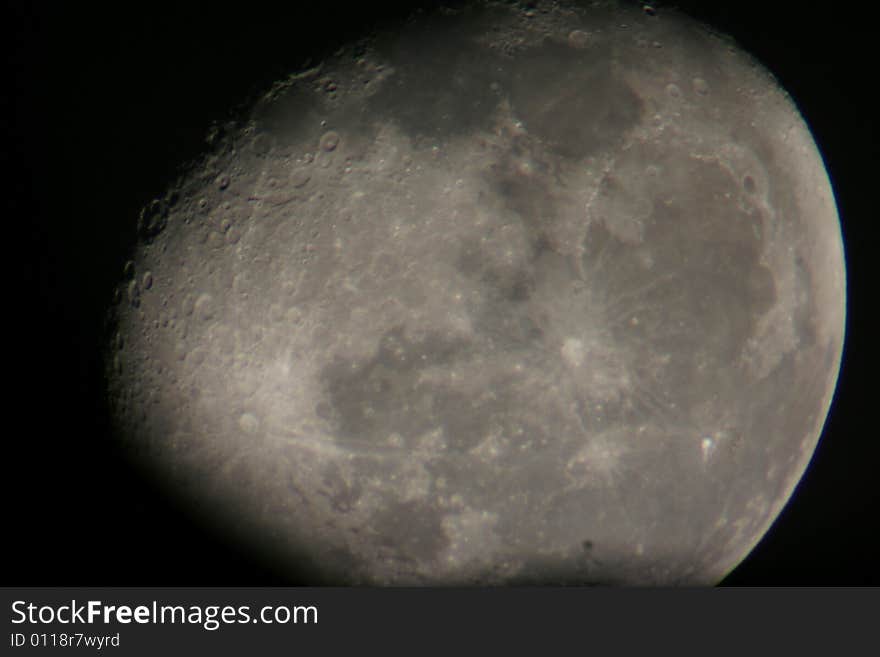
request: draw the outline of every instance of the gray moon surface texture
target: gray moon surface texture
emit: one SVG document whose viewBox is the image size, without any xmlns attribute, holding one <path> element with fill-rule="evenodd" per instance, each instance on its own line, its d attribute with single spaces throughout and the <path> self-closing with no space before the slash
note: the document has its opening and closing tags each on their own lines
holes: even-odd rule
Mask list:
<svg viewBox="0 0 880 657">
<path fill-rule="evenodd" d="M 819 152 L 796 107 L 768 72 L 724 37 L 672 11 L 654 13 L 612 2 L 540 4 L 533 10 L 489 1 L 412 17 L 398 29 L 372 35 L 273 85 L 237 121 L 212 130 L 206 155 L 140 214 L 138 243 L 123 274 L 111 314 L 116 331 L 108 350 L 109 393 L 123 438 L 163 483 L 204 516 L 267 555 L 282 569 L 308 565 L 326 581 L 375 585 L 581 584 L 698 585 L 717 583 L 745 557 L 774 521 L 803 474 L 819 439 L 835 386 L 843 344 L 846 294 L 842 239 L 832 190 Z"/>
</svg>

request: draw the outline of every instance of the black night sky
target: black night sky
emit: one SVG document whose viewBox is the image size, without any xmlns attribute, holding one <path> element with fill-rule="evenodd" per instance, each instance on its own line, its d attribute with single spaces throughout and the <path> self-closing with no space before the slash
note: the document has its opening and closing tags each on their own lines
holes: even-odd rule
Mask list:
<svg viewBox="0 0 880 657">
<path fill-rule="evenodd" d="M 229 109 L 280 76 L 364 33 L 365 27 L 397 19 L 422 2 L 327 2 L 319 3 L 243 3 L 237 8 L 219 3 L 124 3 L 103 7 L 85 3 L 4 1 L 0 26 L 0 59 L 9 71 L 0 80 L 0 170 L 4 171 L 2 207 L 7 329 L 4 452 L 5 509 L 4 514 L 4 585 L 253 585 L 296 584 L 201 525 L 126 464 L 112 445 L 104 403 L 100 350 L 102 315 L 135 233 L 137 210 L 176 178 L 176 166 L 200 154 L 209 122 L 227 118 Z M 826 6 L 748 0 L 743 2 L 677 2 L 677 6 L 735 38 L 770 69 L 795 100 L 811 128 L 831 174 L 843 225 L 848 267 L 848 339 L 836 399 L 812 465 L 793 498 L 761 545 L 723 583 L 731 585 L 877 585 L 876 551 L 878 435 L 868 404 L 875 353 L 869 315 L 873 297 L 871 261 L 880 157 L 875 103 L 868 98 L 876 91 L 876 11 L 870 3 L 832 3 Z M 673 3 L 653 3 L 660 13 Z"/>
</svg>

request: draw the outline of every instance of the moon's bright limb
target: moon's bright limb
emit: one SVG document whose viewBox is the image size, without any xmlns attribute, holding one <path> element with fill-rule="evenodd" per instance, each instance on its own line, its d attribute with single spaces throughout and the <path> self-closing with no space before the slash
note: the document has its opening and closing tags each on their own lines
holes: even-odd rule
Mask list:
<svg viewBox="0 0 880 657">
<path fill-rule="evenodd" d="M 174 189 L 145 208 L 139 225 L 141 242 L 120 286 L 116 338 L 110 351 L 111 391 L 123 433 L 169 481 L 212 516 L 272 547 L 279 562 L 307 559 L 336 581 L 380 583 L 570 582 L 651 584 L 716 583 L 750 551 L 785 504 L 815 449 L 834 389 L 843 342 L 845 291 L 841 236 L 831 188 L 815 144 L 792 102 L 769 75 L 730 42 L 669 11 L 654 15 L 605 2 L 583 8 L 561 4 L 526 15 L 504 4 L 476 2 L 465 9 L 420 18 L 396 33 L 375 37 L 279 84 L 257 102 L 247 120 L 213 136 L 213 151 Z"/>
</svg>

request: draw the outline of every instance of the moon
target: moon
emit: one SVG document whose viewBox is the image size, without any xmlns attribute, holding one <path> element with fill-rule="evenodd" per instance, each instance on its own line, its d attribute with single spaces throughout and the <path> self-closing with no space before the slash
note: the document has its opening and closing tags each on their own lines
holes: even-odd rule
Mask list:
<svg viewBox="0 0 880 657">
<path fill-rule="evenodd" d="M 369 585 L 597 584 L 604 585 L 707 585 L 717 583 L 752 550 L 785 505 L 817 446 L 836 383 L 843 343 L 846 297 L 842 240 L 832 189 L 819 152 L 795 105 L 768 72 L 729 39 L 680 14 L 613 2 L 512 4 L 486 1 L 417 15 L 397 29 L 365 36 L 314 66 L 281 79 L 242 112 L 240 120 L 211 128 L 206 154 L 140 213 L 138 237 L 108 316 L 114 335 L 107 348 L 108 391 L 122 442 L 171 491 L 230 536 L 254 546 L 282 569 L 309 565 L 317 581 Z"/>
</svg>

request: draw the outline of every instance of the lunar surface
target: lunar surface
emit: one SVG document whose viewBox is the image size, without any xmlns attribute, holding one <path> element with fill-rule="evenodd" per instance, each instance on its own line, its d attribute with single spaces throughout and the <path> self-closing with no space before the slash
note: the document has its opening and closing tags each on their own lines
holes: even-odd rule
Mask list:
<svg viewBox="0 0 880 657">
<path fill-rule="evenodd" d="M 211 129 L 206 155 L 140 213 L 138 242 L 120 280 L 108 353 L 109 391 L 122 439 L 170 490 L 234 537 L 258 548 L 282 568 L 308 565 L 321 581 L 372 585 L 519 584 L 703 585 L 717 583 L 745 557 L 773 522 L 803 474 L 818 441 L 836 382 L 844 333 L 845 281 L 841 235 L 832 190 L 816 145 L 794 104 L 767 72 L 730 40 L 676 13 L 605 2 L 512 4 L 488 1 L 416 16 L 395 30 L 372 34 L 274 85 L 234 122 Z"/>
</svg>

